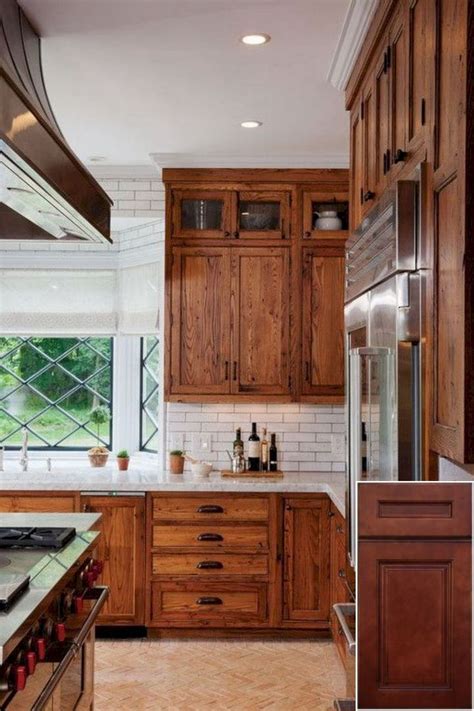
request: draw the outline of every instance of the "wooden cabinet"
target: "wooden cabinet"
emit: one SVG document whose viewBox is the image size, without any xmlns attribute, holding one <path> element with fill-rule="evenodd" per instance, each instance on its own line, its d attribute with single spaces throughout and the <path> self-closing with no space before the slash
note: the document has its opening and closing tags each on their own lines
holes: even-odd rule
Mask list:
<svg viewBox="0 0 474 711">
<path fill-rule="evenodd" d="M 351 113 L 350 133 L 351 139 L 350 198 L 351 222 L 351 228 L 355 230 L 361 222 L 364 190 L 364 170 L 365 172 L 364 152 L 363 104 L 360 98 Z"/>
<path fill-rule="evenodd" d="M 332 397 L 338 399 L 344 395 L 344 322 L 343 318 L 344 296 L 344 243 L 339 246 L 303 248 L 303 259 L 302 318 L 303 323 L 302 362 L 303 376 L 302 395 L 317 397 L 327 402 Z"/>
<path fill-rule="evenodd" d="M 40 492 L 11 492 L 3 491 L 0 495 L 0 513 L 62 513 L 79 512 L 80 502 L 79 495 L 75 492 L 60 492 L 56 491 Z"/>
<path fill-rule="evenodd" d="M 359 485 L 359 514 L 358 589 L 358 702 L 361 708 L 469 708 L 471 701 L 471 604 L 472 592 L 471 569 L 471 488 L 469 484 L 371 484 Z"/>
<path fill-rule="evenodd" d="M 390 89 L 389 112 L 390 136 L 389 146 L 390 154 L 387 167 L 392 174 L 390 180 L 394 180 L 402 167 L 407 156 L 407 108 L 409 101 L 408 86 L 407 35 L 405 4 L 403 3 L 395 14 L 389 29 L 389 37 L 388 54 Z"/>
<path fill-rule="evenodd" d="M 231 331 L 232 353 L 232 371 L 231 390 L 233 394 L 290 395 L 290 342 L 289 338 L 290 324 L 289 316 L 290 278 L 289 270 L 290 256 L 289 250 L 285 248 L 231 248 L 232 327 Z"/>
<path fill-rule="evenodd" d="M 284 619 L 293 622 L 300 621 L 309 622 L 329 619 L 330 595 L 330 506 L 327 497 L 315 498 L 286 498 L 284 502 Z"/>
<path fill-rule="evenodd" d="M 171 300 L 169 354 L 169 391 L 175 395 L 214 394 L 228 394 L 230 390 L 231 375 L 230 312 L 231 289 L 230 284 L 230 252 L 224 248 L 214 247 L 174 247 L 171 256 Z"/>
<path fill-rule="evenodd" d="M 144 625 L 145 583 L 145 496 L 112 496 L 90 495 L 81 497 L 81 506 L 83 511 L 101 513 L 102 517 L 96 528 L 102 533 L 95 556 L 104 562 L 101 583 L 110 587 L 110 595 L 98 620 L 98 624 L 133 625 Z"/>
<path fill-rule="evenodd" d="M 272 401 L 287 402 L 300 400 L 333 403 L 342 399 L 344 392 L 342 334 L 344 284 L 341 271 L 344 242 L 348 232 L 348 199 L 347 170 L 168 170 L 162 175 L 167 186 L 165 399 L 171 401 L 204 402 Z M 317 213 L 325 209 L 335 211 L 341 220 L 341 230 L 317 229 Z M 315 271 L 301 273 L 301 261 L 305 248 L 320 247 Z M 301 365 L 303 349 L 308 378 L 302 386 Z M 302 288 L 310 311 L 303 315 Z M 308 298 L 314 286 L 317 290 L 316 296 Z"/>
<path fill-rule="evenodd" d="M 414 152 L 427 138 L 428 116 L 432 116 L 432 91 L 431 80 L 434 75 L 434 36 L 435 24 L 433 19 L 434 5 L 430 0 L 408 0 L 408 46 L 407 50 L 408 68 L 408 94 L 406 127 L 407 151 Z"/>
</svg>

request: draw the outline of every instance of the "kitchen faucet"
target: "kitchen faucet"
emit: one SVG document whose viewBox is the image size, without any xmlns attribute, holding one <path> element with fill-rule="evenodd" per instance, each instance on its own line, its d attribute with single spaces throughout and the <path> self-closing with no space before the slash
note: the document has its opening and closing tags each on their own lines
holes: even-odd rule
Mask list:
<svg viewBox="0 0 474 711">
<path fill-rule="evenodd" d="M 23 427 L 22 430 L 23 440 L 22 444 L 21 453 L 20 464 L 23 472 L 28 472 L 28 431 L 26 427 Z"/>
</svg>

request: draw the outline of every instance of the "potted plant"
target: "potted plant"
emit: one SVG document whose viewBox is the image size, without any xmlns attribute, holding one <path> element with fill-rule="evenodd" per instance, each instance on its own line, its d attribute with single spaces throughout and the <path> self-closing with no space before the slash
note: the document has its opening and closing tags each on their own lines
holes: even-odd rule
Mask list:
<svg viewBox="0 0 474 711">
<path fill-rule="evenodd" d="M 97 433 L 97 446 L 91 448 L 88 451 L 89 460 L 92 467 L 104 467 L 106 464 L 108 459 L 109 453 L 108 449 L 100 444 L 100 432 L 101 426 L 108 423 L 110 419 L 110 414 L 109 409 L 105 406 L 98 406 L 91 411 L 89 418 L 90 423 L 96 427 Z"/>
<path fill-rule="evenodd" d="M 127 450 L 123 449 L 124 450 L 120 450 L 117 454 L 117 462 L 119 471 L 124 471 L 128 470 L 129 462 L 130 457 Z"/>
<path fill-rule="evenodd" d="M 184 466 L 184 452 L 181 450 L 172 450 L 169 454 L 170 471 L 174 474 L 183 474 Z"/>
</svg>

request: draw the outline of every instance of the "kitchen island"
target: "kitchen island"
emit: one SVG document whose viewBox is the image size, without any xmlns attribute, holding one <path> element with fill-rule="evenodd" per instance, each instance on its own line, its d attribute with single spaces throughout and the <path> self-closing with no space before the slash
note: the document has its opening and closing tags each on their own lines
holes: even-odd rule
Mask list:
<svg viewBox="0 0 474 711">
<path fill-rule="evenodd" d="M 102 566 L 91 557 L 97 546 L 100 534 L 90 529 L 95 526 L 100 518 L 98 514 L 3 513 L 1 517 L 0 583 L 1 599 L 0 626 L 0 706 L 14 710 L 49 708 L 53 701 L 65 709 L 76 708 L 79 703 L 85 708 L 93 702 L 93 668 L 94 624 L 109 593 L 106 587 L 94 587 Z M 70 681 L 75 676 L 82 680 L 70 688 Z"/>
</svg>

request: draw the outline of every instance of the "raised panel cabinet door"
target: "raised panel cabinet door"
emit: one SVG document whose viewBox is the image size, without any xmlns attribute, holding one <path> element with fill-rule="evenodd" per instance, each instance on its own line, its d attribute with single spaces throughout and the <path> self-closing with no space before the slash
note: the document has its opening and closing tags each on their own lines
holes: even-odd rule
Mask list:
<svg viewBox="0 0 474 711">
<path fill-rule="evenodd" d="M 330 596 L 330 501 L 324 498 L 298 499 L 286 498 L 284 504 L 284 619 L 291 621 L 308 621 L 329 620 Z"/>
<path fill-rule="evenodd" d="M 383 192 L 387 183 L 387 175 L 392 158 L 390 147 L 390 117 L 391 113 L 390 98 L 389 65 L 388 37 L 382 37 L 382 47 L 375 67 L 375 192 L 380 196 Z"/>
<path fill-rule="evenodd" d="M 189 238 L 204 239 L 231 238 L 232 192 L 223 190 L 219 191 L 192 189 L 188 190 L 173 190 L 172 195 L 172 238 Z"/>
<path fill-rule="evenodd" d="M 369 80 L 363 90 L 362 104 L 363 108 L 363 181 L 362 207 L 362 214 L 365 215 L 372 207 L 377 196 L 376 191 L 376 96 L 374 79 L 371 75 Z"/>
<path fill-rule="evenodd" d="M 391 180 L 401 169 L 407 157 L 406 142 L 406 122 L 408 94 L 408 68 L 407 45 L 406 15 L 403 3 L 395 16 L 389 30 L 390 43 L 388 48 L 390 83 L 390 111 L 391 123 L 390 127 L 391 137 L 390 143 L 391 153 L 388 167 L 391 172 Z"/>
<path fill-rule="evenodd" d="M 92 495 L 81 497 L 82 511 L 101 513 L 103 517 L 94 528 L 102 532 L 95 555 L 104 565 L 100 580 L 101 584 L 109 586 L 110 594 L 97 623 L 100 624 L 133 625 L 144 625 L 145 587 L 145 562 L 144 557 L 145 539 L 145 496 L 109 496 Z"/>
<path fill-rule="evenodd" d="M 230 273 L 230 250 L 226 248 L 184 248 L 174 248 L 171 275 L 171 361 L 169 391 L 171 395 L 188 394 L 228 394 L 230 390 L 230 300 L 231 296 Z"/>
<path fill-rule="evenodd" d="M 290 396 L 289 302 L 290 296 L 290 253 L 288 248 L 247 248 L 232 248 L 232 393 L 239 394 L 272 395 Z"/>
<path fill-rule="evenodd" d="M 303 281 L 302 330 L 303 380 L 302 391 L 303 395 L 326 396 L 344 396 L 344 246 L 331 248 L 303 248 Z"/>
<path fill-rule="evenodd" d="M 290 230 L 290 193 L 278 191 L 240 191 L 235 194 L 235 206 L 236 214 L 235 219 L 236 229 L 232 234 L 233 238 L 244 239 L 289 239 L 291 235 Z"/>
<path fill-rule="evenodd" d="M 398 708 L 465 709 L 471 707 L 472 660 L 471 651 L 471 541 L 383 541 L 362 540 L 359 544 L 358 567 L 358 708 Z"/>
<path fill-rule="evenodd" d="M 363 193 L 364 195 L 363 180 L 363 147 L 362 100 L 357 100 L 351 113 L 350 132 L 350 159 L 351 163 L 350 178 L 350 222 L 352 230 L 356 229 L 360 224 L 362 217 Z"/>
<path fill-rule="evenodd" d="M 408 89 L 407 114 L 407 133 L 408 149 L 415 151 L 425 138 L 426 126 L 432 110 L 432 95 L 434 91 L 433 75 L 434 71 L 434 20 L 433 3 L 429 0 L 410 0 L 408 8 Z"/>
</svg>

